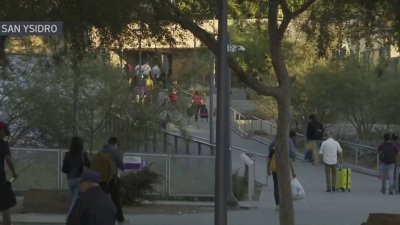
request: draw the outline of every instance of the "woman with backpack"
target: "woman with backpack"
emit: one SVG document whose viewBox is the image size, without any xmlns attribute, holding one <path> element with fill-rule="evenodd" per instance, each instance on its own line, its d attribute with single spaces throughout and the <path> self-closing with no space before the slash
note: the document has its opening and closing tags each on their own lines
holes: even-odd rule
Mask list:
<svg viewBox="0 0 400 225">
<path fill-rule="evenodd" d="M 267 166 L 267 172 L 268 176 L 272 175 L 273 179 L 274 187 L 274 197 L 276 206 L 275 210 L 279 211 L 279 193 L 278 184 L 277 165 L 275 151 L 275 145 L 276 140 L 274 140 L 269 146 L 268 148 L 269 150 Z M 288 147 L 289 145 L 289 165 L 292 176 L 292 179 L 296 177 L 292 161 L 296 156 L 295 153 L 295 148 L 294 144 L 293 139 L 294 138 L 296 133 L 292 130 L 289 134 Z"/>
<path fill-rule="evenodd" d="M 68 182 L 69 189 L 71 193 L 71 205 L 68 211 L 67 216 L 73 207 L 75 202 L 78 197 L 79 193 L 79 184 L 78 180 L 82 174 L 85 168 L 90 168 L 90 163 L 89 158 L 87 153 L 83 151 L 83 139 L 77 136 L 71 138 L 69 151 L 65 154 L 62 166 L 62 172 L 66 174 Z"/>
</svg>

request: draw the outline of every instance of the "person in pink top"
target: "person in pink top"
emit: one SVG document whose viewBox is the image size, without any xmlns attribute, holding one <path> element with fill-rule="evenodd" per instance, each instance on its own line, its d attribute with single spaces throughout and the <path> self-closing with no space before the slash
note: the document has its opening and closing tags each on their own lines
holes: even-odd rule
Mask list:
<svg viewBox="0 0 400 225">
<path fill-rule="evenodd" d="M 195 121 L 199 120 L 198 119 L 198 116 L 201 105 L 203 105 L 203 101 L 202 97 L 198 92 L 196 89 L 194 96 L 193 94 L 192 99 L 192 104 L 196 105 L 195 106 L 196 111 L 195 112 Z"/>
</svg>

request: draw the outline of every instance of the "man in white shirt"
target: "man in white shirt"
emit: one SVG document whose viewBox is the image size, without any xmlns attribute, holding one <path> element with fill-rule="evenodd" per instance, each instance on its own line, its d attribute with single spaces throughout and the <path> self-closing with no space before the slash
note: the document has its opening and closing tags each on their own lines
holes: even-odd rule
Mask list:
<svg viewBox="0 0 400 225">
<path fill-rule="evenodd" d="M 342 149 L 339 143 L 333 139 L 329 133 L 327 131 L 326 135 L 327 139 L 326 140 L 322 142 L 319 152 L 322 156 L 323 162 L 325 166 L 326 183 L 327 187 L 327 192 L 335 191 L 337 189 L 335 188 L 336 182 L 336 165 L 338 161 L 338 154 L 340 157 L 341 164 L 343 161 Z"/>
</svg>

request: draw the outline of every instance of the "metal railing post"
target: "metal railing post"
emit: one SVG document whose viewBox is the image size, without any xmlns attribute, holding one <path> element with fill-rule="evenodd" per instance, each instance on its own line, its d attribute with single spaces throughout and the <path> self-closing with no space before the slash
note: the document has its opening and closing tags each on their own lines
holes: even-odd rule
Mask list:
<svg viewBox="0 0 400 225">
<path fill-rule="evenodd" d="M 357 167 L 358 165 L 358 148 L 356 148 L 356 154 L 355 163 Z"/>
<path fill-rule="evenodd" d="M 268 188 L 269 178 L 268 172 L 266 172 L 266 185 Z M 267 171 L 268 171 L 268 157 L 266 157 L 266 167 L 265 171 Z"/>
<path fill-rule="evenodd" d="M 254 135 L 254 126 L 253 122 L 254 122 L 253 118 L 251 118 L 251 135 Z"/>
<path fill-rule="evenodd" d="M 251 202 L 254 194 L 255 176 L 255 161 L 253 153 L 246 153 L 246 156 L 247 154 L 252 161 L 253 159 L 253 164 L 247 166 L 248 170 L 248 200 Z"/>
<path fill-rule="evenodd" d="M 152 142 L 153 146 L 153 152 L 156 153 L 157 149 L 157 142 L 156 138 L 157 140 L 157 136 L 156 132 L 153 132 L 153 144 Z"/>
<path fill-rule="evenodd" d="M 175 153 L 178 154 L 178 136 L 174 135 L 174 143 L 175 147 L 174 145 L 175 149 Z"/>
<path fill-rule="evenodd" d="M 168 134 L 164 133 L 163 138 L 163 143 L 164 153 L 167 153 L 167 135 Z"/>
<path fill-rule="evenodd" d="M 62 156 L 62 152 L 59 148 L 58 153 L 58 157 L 57 172 L 58 173 L 57 176 L 58 180 L 57 182 L 57 186 L 59 190 L 62 188 L 62 180 L 61 169 L 61 165 L 62 159 L 61 161 Z"/>
<path fill-rule="evenodd" d="M 199 141 L 198 144 L 198 155 L 201 155 L 202 151 L 201 147 L 201 143 Z"/>
<path fill-rule="evenodd" d="M 170 192 L 171 186 L 170 188 L 171 180 L 171 165 L 170 167 L 171 161 L 170 163 L 171 159 L 171 156 L 169 155 L 165 157 L 166 161 L 166 190 L 167 196 L 170 196 L 171 193 Z"/>
</svg>

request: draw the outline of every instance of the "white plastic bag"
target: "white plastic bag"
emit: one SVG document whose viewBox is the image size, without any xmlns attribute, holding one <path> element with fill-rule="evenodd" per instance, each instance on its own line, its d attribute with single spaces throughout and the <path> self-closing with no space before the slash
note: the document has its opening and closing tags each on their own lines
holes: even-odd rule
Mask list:
<svg viewBox="0 0 400 225">
<path fill-rule="evenodd" d="M 293 178 L 295 179 L 292 179 L 291 183 L 292 195 L 292 199 L 295 200 L 299 200 L 304 198 L 305 196 L 305 191 L 303 187 L 300 183 L 297 178 Z"/>
</svg>

